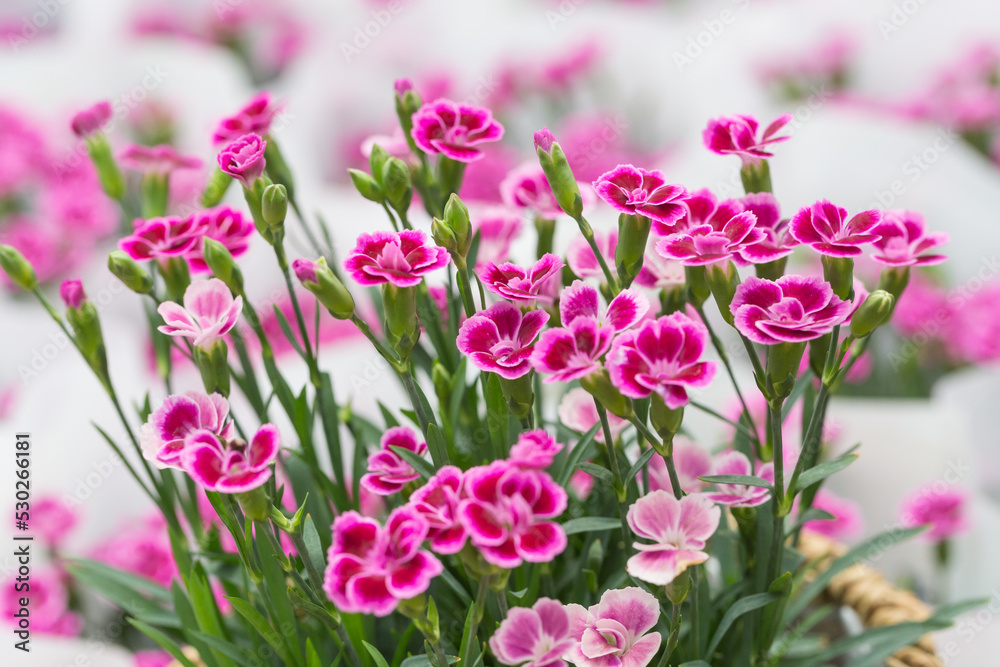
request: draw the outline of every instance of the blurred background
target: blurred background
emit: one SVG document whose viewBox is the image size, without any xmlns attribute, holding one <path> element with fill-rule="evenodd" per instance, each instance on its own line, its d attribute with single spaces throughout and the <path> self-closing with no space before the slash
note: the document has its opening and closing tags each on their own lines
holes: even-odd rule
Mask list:
<svg viewBox="0 0 1000 667">
<path fill-rule="evenodd" d="M 500 147 L 469 168 L 462 195 L 477 215 L 504 205 L 498 185 L 509 171 L 534 158 L 531 133 L 547 125 L 561 141 L 580 180 L 588 182 L 621 162 L 662 169 L 671 181 L 727 197 L 742 195 L 737 161 L 710 154 L 700 136 L 710 117 L 751 113 L 765 122 L 791 112 L 791 135 L 770 162 L 774 188 L 785 215 L 824 197 L 853 212 L 869 208 L 918 210 L 932 229 L 951 233 L 948 263 L 919 275 L 849 391 L 833 402 L 833 449 L 862 443 L 861 459 L 832 483 L 830 490 L 857 503 L 863 522 L 839 539 L 851 542 L 899 525 L 900 505 L 913 490 L 929 484 L 965 493 L 969 529 L 953 542 L 947 571 L 936 566 L 932 546 L 918 541 L 881 555 L 877 564 L 892 579 L 940 599 L 990 595 L 993 603 L 941 636 L 939 644 L 950 665 L 996 664 L 1000 605 L 1000 431 L 993 420 L 1000 393 L 1000 5 L 989 0 L 691 0 L 545 0 L 474 3 L 457 0 L 316 0 L 4 0 L 0 7 L 0 240 L 24 252 L 50 290 L 64 278 L 81 276 L 101 315 L 116 385 L 129 404 L 148 392 L 162 400 L 139 298 L 122 288 L 104 266 L 119 233 L 118 212 L 103 198 L 82 142 L 69 131 L 72 114 L 100 100 L 111 100 L 115 113 L 108 133 L 113 145 L 170 143 L 205 166 L 176 173 L 171 183 L 171 210 L 190 213 L 215 162 L 214 127 L 264 89 L 284 105 L 272 131 L 293 170 L 305 209 L 327 220 L 340 254 L 352 247 L 357 233 L 385 226 L 381 211 L 354 192 L 345 169 L 366 165 L 363 146 L 370 136 L 387 146 L 397 134 L 392 87 L 395 78 L 411 77 L 424 100 L 446 97 L 489 107 L 508 130 Z M 87 368 L 42 310 L 5 283 L 0 286 L 0 429 L 7 444 L 18 431 L 33 434 L 32 491 L 78 516 L 60 551 L 97 557 L 155 578 L 164 549 L 142 496 L 90 422 L 121 436 L 114 413 Z M 332 319 L 323 320 L 324 360 L 355 411 L 370 412 L 403 396 L 365 341 Z M 62 627 L 35 637 L 38 651 L 29 664 L 4 641 L 3 655 L 31 665 L 131 665 L 131 658 L 112 647 L 115 624 L 101 628 Z M 252 244 L 242 263 L 254 305 L 283 307 L 281 277 L 262 244 Z M 715 447 L 724 435 L 715 423 L 691 418 L 698 440 Z M 722 382 L 701 400 L 725 407 L 733 398 Z M 513 239 L 512 256 L 528 256 L 534 243 L 527 232 Z M 612 229 L 617 216 L 609 210 L 594 210 L 595 228 Z M 308 255 L 307 245 L 292 226 L 289 241 L 296 255 Z M 11 445 L 4 444 L 0 478 L 10 481 Z M 13 574 L 13 559 L 0 555 L 0 580 Z M 555 242 L 563 250 L 572 236 L 564 225 Z M 859 266 L 860 275 L 875 280 L 876 268 Z M 187 389 L 200 385 L 192 369 Z"/>
</svg>

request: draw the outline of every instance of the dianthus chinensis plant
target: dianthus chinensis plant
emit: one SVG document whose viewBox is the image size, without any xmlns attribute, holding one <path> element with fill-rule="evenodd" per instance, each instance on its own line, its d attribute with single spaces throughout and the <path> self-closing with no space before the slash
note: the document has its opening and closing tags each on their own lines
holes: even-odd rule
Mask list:
<svg viewBox="0 0 1000 667">
<path fill-rule="evenodd" d="M 711 120 L 703 136 L 708 150 L 741 158 L 746 197 L 720 201 L 710 192 L 669 184 L 661 172 L 622 164 L 589 186 L 578 184 L 559 144 L 546 128 L 534 135 L 538 166 L 517 171 L 510 199 L 535 212 L 537 255 L 526 266 L 510 263 L 457 196 L 465 168 L 503 135 L 503 127 L 483 108 L 441 100 L 425 104 L 405 79 L 396 84 L 395 103 L 406 144 L 393 155 L 375 145 L 369 171 L 351 171 L 356 189 L 388 218 L 385 231 L 361 234 L 349 256 L 334 259 L 327 227 L 300 214 L 291 173 L 267 128 L 278 108 L 265 94 L 219 126 L 219 169 L 205 188 L 204 210 L 185 218 L 164 216 L 170 166 L 183 159 L 166 149 L 148 149 L 139 194 L 143 215 L 109 258 L 109 270 L 147 301 L 158 361 L 169 395 L 129 416 L 114 391 L 97 313 L 78 280 L 63 283 L 64 310 L 47 301 L 25 259 L 4 245 L 0 258 L 13 282 L 35 295 L 73 341 L 116 406 L 130 442 L 107 440 L 166 519 L 180 576 L 169 590 L 94 562 L 75 561 L 72 574 L 127 611 L 132 623 L 186 667 L 249 664 L 370 667 L 481 665 L 640 667 L 648 665 L 819 665 L 862 648 L 860 664 L 874 664 L 928 631 L 945 627 L 965 606 L 944 607 L 929 619 L 832 639 L 815 628 L 836 610 L 819 595 L 836 572 L 921 531 L 894 529 L 860 545 L 820 572 L 795 549 L 807 524 L 836 518 L 811 504 L 824 479 L 848 466 L 858 455 L 822 456 L 821 439 L 828 402 L 906 286 L 911 266 L 944 261 L 934 250 L 946 240 L 899 213 L 848 212 L 824 200 L 783 219 L 771 188 L 768 159 L 789 117 L 762 128 L 747 115 Z M 369 416 L 355 415 L 319 356 L 318 324 L 303 316 L 302 298 L 315 298 L 333 317 L 354 323 L 397 377 L 410 401 Z M 292 322 L 278 314 L 283 332 L 309 369 L 306 387 L 289 386 L 245 289 L 238 257 L 254 233 L 272 247 L 294 307 Z M 77 116 L 73 129 L 85 137 L 106 193 L 124 206 L 128 189 L 102 130 L 111 109 L 101 104 Z M 711 301 L 752 364 L 755 384 L 739 386 L 727 351 L 705 315 Z M 714 453 L 685 437 L 684 414 L 704 410 L 733 435 Z M 701 388 L 730 381 L 742 407 L 732 418 L 696 400 Z M 289 262 L 284 243 L 289 204 L 317 255 Z M 203 388 L 174 393 L 170 361 L 182 355 L 199 369 Z M 600 200 L 620 212 L 617 234 L 595 234 L 584 213 Z M 878 288 L 869 293 L 853 274 L 854 259 L 867 251 L 884 266 Z M 786 274 L 787 258 L 796 251 L 822 261 L 822 275 Z M 250 214 L 215 208 L 231 184 L 241 188 Z M 783 424 L 796 407 L 802 416 L 802 441 L 784 442 Z M 565 258 L 552 252 L 556 222 L 575 237 Z M 241 392 L 252 414 L 230 412 L 230 392 Z M 354 302 L 364 286 L 376 307 L 369 317 Z M 256 338 L 253 348 L 234 325 L 242 317 Z M 416 196 L 433 223 L 411 219 Z"/>
</svg>

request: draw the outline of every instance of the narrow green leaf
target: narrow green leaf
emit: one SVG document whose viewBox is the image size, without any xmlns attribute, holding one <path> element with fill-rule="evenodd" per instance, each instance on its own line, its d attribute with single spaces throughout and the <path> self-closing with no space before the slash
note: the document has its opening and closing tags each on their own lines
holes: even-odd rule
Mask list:
<svg viewBox="0 0 1000 667">
<path fill-rule="evenodd" d="M 379 651 L 379 650 L 365 640 L 363 643 L 368 652 L 376 662 L 377 667 L 389 667 L 388 663 Z"/>
<path fill-rule="evenodd" d="M 829 512 L 818 508 L 811 508 L 798 516 L 794 524 L 788 529 L 787 533 L 789 536 L 810 521 L 823 521 L 834 520 L 836 517 Z"/>
<path fill-rule="evenodd" d="M 833 474 L 846 468 L 858 458 L 858 454 L 849 454 L 817 465 L 803 472 L 797 481 L 796 488 L 791 491 L 796 493 L 805 489 Z"/>
<path fill-rule="evenodd" d="M 599 517 L 581 517 L 567 521 L 562 525 L 564 532 L 568 535 L 590 532 L 594 532 L 618 529 L 622 529 L 621 518 Z"/>
<path fill-rule="evenodd" d="M 601 429 L 601 424 L 597 423 L 590 430 L 585 433 L 577 443 L 570 451 L 565 463 L 558 476 L 558 482 L 560 486 L 567 487 L 572 475 L 576 470 L 580 463 L 586 459 L 597 432 Z"/>
<path fill-rule="evenodd" d="M 290 658 L 280 635 L 271 626 L 263 615 L 250 603 L 236 597 L 226 597 L 232 604 L 235 611 L 248 621 L 262 638 L 273 648 L 279 657 L 288 665 L 296 664 Z"/>
<path fill-rule="evenodd" d="M 304 558 L 309 558 L 316 571 L 321 573 L 325 571 L 325 561 L 322 548 L 321 540 L 311 515 L 306 515 L 303 524 L 302 535 L 304 544 L 306 548 L 306 554 L 299 554 Z M 312 582 L 318 586 L 323 582 Z"/>
<path fill-rule="evenodd" d="M 403 660 L 400 667 L 436 667 L 436 665 L 430 661 L 427 655 L 414 655 Z M 457 656 L 446 656 L 448 664 L 456 664 L 459 659 Z"/>
<path fill-rule="evenodd" d="M 445 441 L 440 429 L 436 424 L 432 422 L 428 426 L 427 441 L 429 453 L 436 466 L 440 467 L 449 464 L 450 462 Z"/>
<path fill-rule="evenodd" d="M 135 618 L 128 618 L 129 623 L 146 635 L 167 652 L 184 667 L 196 667 L 183 653 L 178 645 L 165 634 L 159 630 Z"/>
<path fill-rule="evenodd" d="M 304 359 L 307 358 L 299 341 L 292 331 L 288 321 L 284 314 L 279 308 L 277 304 L 271 304 L 279 325 L 289 342 L 300 356 Z"/>
<path fill-rule="evenodd" d="M 433 476 L 435 472 L 433 466 L 424 459 L 410 450 L 396 446 L 390 446 L 391 450 L 406 461 L 416 472 L 420 474 L 422 478 L 426 480 Z"/>
<path fill-rule="evenodd" d="M 390 428 L 399 426 L 399 422 L 391 412 L 381 401 L 377 401 L 377 404 L 380 410 L 387 429 Z"/>
<path fill-rule="evenodd" d="M 719 624 L 706 651 L 706 655 L 711 656 L 715 651 L 734 621 L 744 614 L 762 607 L 779 598 L 779 595 L 771 593 L 761 593 L 742 598 L 729 607 Z"/>
<path fill-rule="evenodd" d="M 656 452 L 651 447 L 643 452 L 643 453 L 636 462 L 632 465 L 623 481 L 626 486 L 635 478 Z"/>
<path fill-rule="evenodd" d="M 123 572 L 117 571 L 99 563 L 82 559 L 70 561 L 67 568 L 77 581 L 90 588 L 104 598 L 137 618 L 159 627 L 180 628 L 180 623 L 176 615 L 159 604 L 157 600 L 169 602 L 172 596 L 166 589 Z M 146 596 L 156 596 L 156 601 Z"/>
<path fill-rule="evenodd" d="M 732 484 L 750 486 L 767 489 L 771 489 L 772 485 L 768 482 L 760 477 L 749 475 L 726 474 L 722 475 L 710 475 L 698 477 L 700 480 L 711 483 L 720 484 Z"/>
<path fill-rule="evenodd" d="M 498 376 L 493 373 L 488 373 L 486 382 L 485 393 L 487 412 L 487 423 L 491 439 L 496 452 L 504 452 L 508 437 L 509 420 L 507 408 Z"/>
<path fill-rule="evenodd" d="M 609 485 L 613 485 L 614 481 L 612 473 L 608 470 L 600 465 L 589 462 L 583 462 L 578 465 L 578 468 Z"/>
</svg>

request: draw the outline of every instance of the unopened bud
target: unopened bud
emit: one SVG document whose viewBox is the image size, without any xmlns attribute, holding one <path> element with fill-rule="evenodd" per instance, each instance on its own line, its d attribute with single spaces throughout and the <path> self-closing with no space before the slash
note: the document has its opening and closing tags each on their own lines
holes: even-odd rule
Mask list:
<svg viewBox="0 0 1000 667">
<path fill-rule="evenodd" d="M 890 318 L 894 308 L 895 300 L 894 296 L 885 290 L 874 290 L 851 317 L 850 326 L 851 334 L 857 338 L 862 338 L 869 335 L 876 329 L 887 322 Z"/>
<path fill-rule="evenodd" d="M 458 252 L 458 245 L 456 237 L 454 233 L 444 221 L 437 218 L 432 219 L 431 234 L 435 244 L 446 249 L 453 254 Z"/>
<path fill-rule="evenodd" d="M 619 218 L 619 228 L 618 241 L 615 252 L 615 262 L 618 275 L 623 288 L 629 287 L 642 269 L 651 222 L 649 218 L 641 215 L 621 214 Z"/>
<path fill-rule="evenodd" d="M 563 150 L 559 144 L 555 142 L 551 133 L 545 128 L 535 136 L 537 157 L 555 198 L 561 209 L 576 220 L 582 216 L 582 199 L 578 184 Z"/>
<path fill-rule="evenodd" d="M 315 295 L 322 305 L 337 319 L 348 319 L 355 313 L 355 304 L 352 296 L 343 283 L 336 276 L 329 267 L 325 259 L 321 257 L 315 262 L 305 259 L 296 259 L 292 264 L 292 268 L 303 287 Z"/>
<path fill-rule="evenodd" d="M 349 176 L 358 192 L 365 198 L 371 201 L 381 204 L 385 201 L 385 197 L 381 187 L 374 178 L 368 174 L 360 170 L 354 169 L 348 169 Z"/>
<path fill-rule="evenodd" d="M 117 250 L 109 252 L 108 267 L 111 273 L 115 276 L 127 287 L 134 292 L 141 295 L 149 294 L 153 286 L 152 280 L 148 273 L 123 251 Z"/>
<path fill-rule="evenodd" d="M 33 268 L 24 256 L 12 246 L 0 243 L 0 266 L 13 283 L 25 290 L 32 291 L 37 287 L 37 278 Z"/>
<path fill-rule="evenodd" d="M 279 233 L 282 229 L 287 215 L 288 203 L 287 188 L 281 184 L 272 184 L 265 188 L 261 201 L 261 213 L 264 220 L 273 233 Z"/>
<path fill-rule="evenodd" d="M 466 256 L 470 248 L 473 236 L 469 211 L 458 195 L 453 193 L 448 199 L 443 212 L 444 220 L 454 234 L 457 243 L 459 255 Z"/>
<path fill-rule="evenodd" d="M 406 164 L 399 158 L 393 157 L 387 160 L 382 168 L 382 188 L 386 198 L 395 210 L 402 214 L 408 209 L 413 197 L 413 189 L 409 170 Z"/>
<path fill-rule="evenodd" d="M 203 240 L 203 258 L 215 277 L 227 285 L 234 293 L 239 294 L 243 292 L 243 276 L 230 251 L 223 243 L 205 236 Z"/>
</svg>

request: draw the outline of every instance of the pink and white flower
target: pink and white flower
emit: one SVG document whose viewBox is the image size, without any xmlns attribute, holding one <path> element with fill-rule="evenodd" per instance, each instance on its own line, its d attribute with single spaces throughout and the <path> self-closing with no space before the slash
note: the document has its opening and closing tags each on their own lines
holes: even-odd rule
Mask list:
<svg viewBox="0 0 1000 667">
<path fill-rule="evenodd" d="M 657 170 L 648 171 L 629 165 L 621 165 L 604 174 L 592 183 L 597 195 L 620 213 L 643 215 L 667 227 L 672 226 L 684 215 L 683 201 L 687 194 L 687 190 L 683 186 L 666 184 L 665 174 Z"/>
<path fill-rule="evenodd" d="M 860 506 L 855 502 L 846 498 L 842 498 L 825 488 L 820 488 L 812 502 L 812 508 L 823 510 L 833 515 L 833 519 L 808 521 L 803 525 L 804 529 L 827 536 L 838 541 L 842 541 L 858 537 L 864 528 L 864 520 Z"/>
<path fill-rule="evenodd" d="M 499 266 L 489 261 L 478 274 L 487 290 L 507 299 L 532 304 L 538 301 L 551 304 L 554 300 L 552 295 L 558 291 L 563 263 L 556 255 L 547 252 L 528 269 L 507 261 Z"/>
<path fill-rule="evenodd" d="M 458 349 L 469 358 L 476 367 L 482 370 L 496 373 L 507 380 L 520 378 L 531 370 L 529 359 L 534 348 L 534 341 L 549 318 L 549 314 L 541 310 L 532 310 L 522 314 L 521 310 L 509 302 L 502 301 L 468 318 L 461 326 L 457 340 Z"/>
<path fill-rule="evenodd" d="M 567 544 L 565 532 L 559 524 L 546 520 L 556 518 L 565 510 L 568 498 L 564 489 L 554 482 L 548 474 L 539 470 L 520 468 L 503 459 L 487 465 L 470 469 L 465 476 L 466 498 L 460 503 L 459 516 L 468 531 L 472 543 L 488 562 L 507 569 L 516 567 L 525 562 L 549 562 L 564 550 Z"/>
<path fill-rule="evenodd" d="M 185 169 L 197 169 L 202 166 L 202 162 L 199 158 L 183 155 L 170 145 L 146 146 L 131 144 L 122 151 L 119 157 L 123 166 L 127 167 L 146 174 L 168 175 L 175 171 Z"/>
<path fill-rule="evenodd" d="M 411 135 L 418 147 L 427 154 L 442 154 L 451 159 L 462 162 L 471 162 L 479 159 L 484 155 L 477 146 L 483 143 L 496 142 L 503 138 L 504 130 L 502 125 L 493 119 L 491 111 L 482 107 L 450 101 L 442 98 L 430 103 L 426 103 L 412 116 L 413 126 Z"/>
<path fill-rule="evenodd" d="M 581 278 L 598 277 L 604 279 L 604 273 L 591 247 L 582 235 L 576 235 L 570 243 L 567 252 L 567 262 L 575 275 Z M 615 266 L 614 258 L 618 240 L 618 235 L 616 230 L 605 233 L 595 232 L 595 243 L 609 267 Z"/>
<path fill-rule="evenodd" d="M 206 429 L 227 441 L 235 437 L 233 422 L 227 421 L 229 405 L 225 397 L 217 393 L 209 395 L 193 391 L 185 393 L 168 396 L 160 407 L 150 415 L 140 432 L 140 444 L 145 458 L 153 462 L 159 467 L 180 467 L 179 456 L 189 434 Z"/>
<path fill-rule="evenodd" d="M 361 613 L 384 617 L 391 613 L 400 601 L 414 598 L 426 591 L 432 579 L 443 572 L 443 565 L 435 556 L 421 547 L 429 532 L 428 522 L 411 506 L 403 506 L 393 511 L 383 527 L 373 519 L 364 517 L 353 511 L 347 511 L 336 518 L 332 526 L 333 540 L 328 553 L 328 561 L 323 588 L 339 610 L 345 613 Z"/>
<path fill-rule="evenodd" d="M 450 259 L 447 249 L 432 244 L 426 234 L 417 230 L 404 230 L 400 232 L 377 231 L 371 234 L 363 233 L 358 237 L 355 248 L 344 261 L 344 268 L 359 285 L 377 285 L 390 283 L 398 287 L 411 287 L 420 284 L 423 275 L 447 265 Z"/>
<path fill-rule="evenodd" d="M 789 232 L 793 238 L 803 244 L 809 245 L 818 252 L 824 255 L 847 258 L 856 257 L 862 254 L 861 246 L 876 241 L 881 237 L 874 231 L 882 219 L 882 213 L 877 210 L 862 211 L 848 220 L 846 209 L 836 206 L 827 200 L 820 200 L 812 205 L 800 209 L 791 220 L 789 224 Z"/>
<path fill-rule="evenodd" d="M 876 251 L 871 256 L 875 261 L 891 267 L 914 266 L 928 266 L 942 263 L 948 258 L 942 254 L 931 254 L 930 251 L 948 242 L 950 237 L 945 232 L 929 233 L 923 216 L 913 211 L 888 211 L 883 214 L 882 220 L 871 232 L 880 237 L 873 245 Z"/>
<path fill-rule="evenodd" d="M 644 398 L 655 392 L 662 397 L 668 408 L 675 409 L 688 404 L 688 388 L 700 389 L 709 386 L 717 368 L 713 362 L 701 361 L 708 337 L 706 327 L 683 313 L 677 312 L 644 323 L 637 329 L 623 332 L 615 339 L 606 362 L 612 383 L 626 396 L 633 398 Z"/>
<path fill-rule="evenodd" d="M 31 503 L 31 529 L 49 548 L 59 548 L 79 521 L 79 516 L 67 503 L 54 496 L 40 496 Z"/>
<path fill-rule="evenodd" d="M 759 241 L 740 249 L 738 263 L 761 264 L 777 260 L 790 255 L 799 243 L 789 232 L 789 220 L 781 220 L 779 204 L 773 194 L 763 192 L 749 194 L 741 200 L 744 209 L 756 217 L 755 229 L 760 231 L 763 235 Z"/>
<path fill-rule="evenodd" d="M 578 387 L 572 389 L 565 394 L 560 402 L 557 410 L 561 423 L 567 427 L 579 433 L 586 433 L 594 426 L 599 423 L 599 415 L 595 406 L 593 396 L 584 389 Z M 630 422 L 611 413 L 607 413 L 612 438 L 615 439 L 629 426 Z M 595 440 L 604 443 L 603 429 L 598 429 L 595 436 Z"/>
<path fill-rule="evenodd" d="M 605 312 L 600 307 L 598 290 L 591 285 L 578 280 L 563 290 L 560 296 L 560 316 L 562 324 L 567 325 L 579 318 L 591 318 L 601 325 L 610 327 L 615 333 L 619 333 L 637 324 L 648 312 L 650 305 L 648 299 L 639 291 L 631 288 L 623 290 L 609 303 Z"/>
<path fill-rule="evenodd" d="M 692 440 L 682 435 L 676 435 L 673 442 L 673 458 L 681 490 L 686 493 L 701 492 L 707 484 L 698 478 L 711 474 L 712 464 L 712 458 L 710 453 Z M 664 490 L 672 492 L 673 489 L 665 461 L 661 455 L 655 453 L 650 460 L 648 466 L 650 490 Z"/>
<path fill-rule="evenodd" d="M 528 209 L 537 217 L 548 219 L 555 219 L 564 213 L 557 202 L 543 171 L 537 161 L 525 163 L 510 171 L 500 184 L 500 192 L 502 200 L 506 206 L 518 209 Z"/>
<path fill-rule="evenodd" d="M 167 260 L 173 257 L 186 255 L 200 246 L 202 237 L 205 233 L 208 223 L 206 219 L 193 216 L 185 219 L 174 217 L 162 217 L 145 220 L 136 220 L 133 233 L 119 240 L 119 248 L 136 261 L 144 261 L 152 259 Z"/>
<path fill-rule="evenodd" d="M 521 216 L 514 212 L 502 207 L 492 207 L 473 217 L 472 224 L 473 228 L 479 235 L 479 248 L 477 256 L 475 269 L 478 273 L 488 263 L 502 263 L 508 260 L 509 256 L 511 243 L 520 233 L 523 227 Z"/>
<path fill-rule="evenodd" d="M 756 216 L 748 210 L 735 215 L 723 223 L 688 226 L 685 230 L 667 235 L 656 243 L 656 251 L 665 258 L 679 260 L 686 266 L 702 266 L 728 260 L 764 239 L 765 235 L 763 231 L 756 229 Z"/>
<path fill-rule="evenodd" d="M 409 505 L 426 520 L 428 527 L 427 538 L 433 551 L 445 555 L 457 553 L 465 546 L 469 534 L 459 518 L 459 505 L 462 498 L 464 474 L 457 466 L 446 465 L 439 469 L 437 473 L 411 495 Z"/>
<path fill-rule="evenodd" d="M 571 635 L 575 641 L 574 645 L 566 654 L 566 659 L 578 667 L 644 667 L 651 662 L 661 643 L 661 634 L 653 630 L 659 620 L 660 612 L 659 604 L 654 596 L 638 587 L 629 587 L 604 591 L 599 603 L 587 609 L 577 604 L 565 605 L 570 621 Z"/>
<path fill-rule="evenodd" d="M 166 524 L 161 513 L 157 513 L 140 520 L 130 519 L 122 523 L 109 538 L 104 541 L 92 554 L 92 558 L 116 569 L 142 577 L 168 588 L 179 573 L 173 554 Z"/>
<path fill-rule="evenodd" d="M 80 615 L 70 610 L 66 576 L 58 569 L 52 567 L 36 568 L 31 572 L 30 591 L 21 585 L 15 586 L 16 582 L 13 576 L 4 582 L 0 600 L 0 613 L 7 624 L 17 629 L 19 619 L 13 615 L 23 608 L 19 600 L 26 597 L 30 598 L 30 630 L 41 635 L 70 636 L 78 635 L 83 628 L 84 623 Z"/>
<path fill-rule="evenodd" d="M 274 102 L 269 92 L 265 91 L 256 95 L 242 108 L 232 116 L 222 119 L 216 129 L 213 138 L 214 145 L 228 144 L 247 134 L 255 134 L 263 137 L 267 135 L 275 118 L 283 110 L 283 105 Z"/>
<path fill-rule="evenodd" d="M 762 159 L 774 156 L 769 151 L 772 144 L 788 140 L 789 136 L 776 136 L 779 131 L 793 119 L 791 113 L 780 116 L 764 129 L 763 135 L 758 136 L 759 124 L 755 117 L 748 115 L 734 115 L 710 120 L 703 134 L 704 145 L 711 151 L 721 155 L 734 154 L 740 156 L 744 165 L 759 163 Z"/>
<path fill-rule="evenodd" d="M 639 553 L 628 559 L 627 568 L 630 575 L 648 583 L 659 586 L 668 584 L 689 567 L 705 562 L 709 556 L 705 551 L 706 541 L 716 532 L 721 516 L 721 510 L 702 494 L 687 495 L 678 500 L 669 492 L 658 489 L 638 499 L 628 510 L 627 521 L 633 532 L 639 537 L 649 540 L 654 543 L 635 542 L 633 546 Z"/>
<path fill-rule="evenodd" d="M 803 342 L 815 339 L 832 331 L 835 326 L 844 322 L 850 315 L 853 306 L 851 301 L 843 301 L 834 294 L 831 285 L 821 278 L 788 275 L 772 281 L 749 276 L 736 290 L 730 309 L 735 318 L 735 327 L 751 341 L 766 345 Z"/>
<path fill-rule="evenodd" d="M 234 299 L 230 290 L 221 280 L 213 278 L 208 280 L 192 282 L 185 291 L 183 306 L 174 302 L 162 302 L 157 310 L 166 324 L 157 328 L 166 335 L 192 338 L 194 346 L 209 349 L 235 326 L 243 307 L 242 297 L 238 296 Z"/>
<path fill-rule="evenodd" d="M 770 498 L 770 491 L 766 488 L 741 484 L 716 484 L 716 491 L 705 494 L 707 498 L 717 503 L 732 507 L 745 508 L 754 507 L 762 504 Z M 750 461 L 745 454 L 735 450 L 729 450 L 718 455 L 715 459 L 711 471 L 711 475 L 740 475 L 749 476 L 754 474 Z M 774 481 L 774 468 L 773 463 L 759 463 L 756 476 L 773 485 Z"/>
<path fill-rule="evenodd" d="M 221 170 L 241 183 L 244 188 L 252 189 L 255 181 L 263 176 L 266 165 L 265 152 L 267 143 L 259 134 L 251 133 L 235 139 L 218 153 L 217 162 Z"/>
<path fill-rule="evenodd" d="M 263 424 L 248 443 L 237 439 L 224 441 L 211 431 L 205 430 L 197 431 L 189 435 L 180 454 L 181 467 L 197 482 L 207 490 L 223 493 L 245 493 L 263 485 L 273 474 L 271 465 L 277 458 L 280 448 L 280 434 L 273 424 Z"/>
<path fill-rule="evenodd" d="M 521 434 L 515 444 L 511 447 L 509 461 L 513 465 L 524 468 L 535 469 L 544 469 L 549 467 L 558 453 L 563 449 L 563 445 L 557 442 L 555 438 L 542 429 L 536 429 Z"/>
<path fill-rule="evenodd" d="M 904 527 L 929 526 L 929 530 L 924 534 L 926 539 L 937 542 L 949 539 L 967 531 L 971 525 L 967 516 L 967 495 L 962 489 L 938 482 L 919 488 L 905 499 L 900 512 L 900 520 Z"/>
<path fill-rule="evenodd" d="M 544 597 L 538 599 L 531 608 L 513 607 L 489 641 L 490 647 L 498 662 L 505 665 L 529 667 L 566 667 L 562 656 L 575 645 L 570 630 L 570 617 L 561 602 Z"/>
<path fill-rule="evenodd" d="M 399 492 L 409 483 L 421 477 L 410 464 L 390 447 L 398 447 L 412 452 L 418 456 L 423 456 L 427 451 L 427 444 L 417 438 L 413 430 L 403 425 L 387 429 L 380 440 L 380 450 L 368 456 L 368 472 L 360 480 L 361 485 L 372 493 L 384 496 L 392 495 Z"/>
<path fill-rule="evenodd" d="M 192 214 L 194 228 L 203 229 L 203 238 L 210 238 L 223 244 L 234 258 L 242 256 L 248 248 L 250 239 L 255 231 L 254 222 L 238 210 L 225 206 L 214 208 Z M 207 273 L 210 269 L 204 260 L 202 247 L 204 241 L 200 239 L 196 246 L 185 255 L 192 273 Z"/>
</svg>

